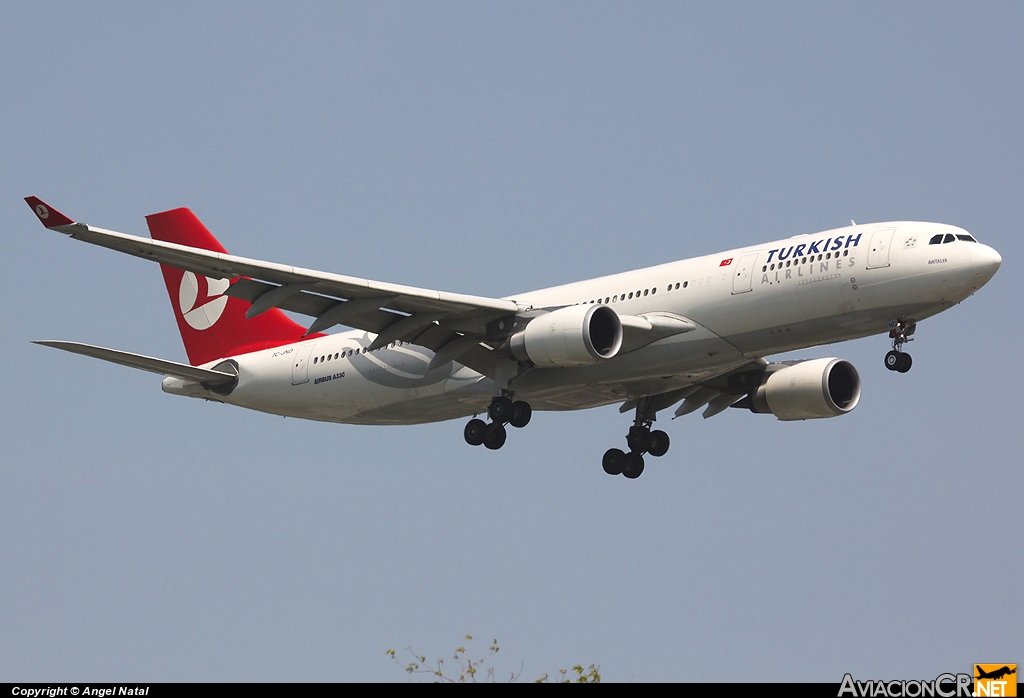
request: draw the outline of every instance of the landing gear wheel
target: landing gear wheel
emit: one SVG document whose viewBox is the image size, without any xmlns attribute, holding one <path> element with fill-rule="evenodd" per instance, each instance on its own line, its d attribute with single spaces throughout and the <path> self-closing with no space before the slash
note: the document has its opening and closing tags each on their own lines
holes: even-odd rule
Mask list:
<svg viewBox="0 0 1024 698">
<path fill-rule="evenodd" d="M 650 433 L 647 450 L 653 457 L 661 457 L 668 451 L 670 444 L 669 436 L 663 431 L 657 430 Z"/>
<path fill-rule="evenodd" d="M 489 415 L 495 423 L 504 423 L 508 422 L 513 410 L 513 403 L 508 397 L 502 396 L 498 396 L 493 399 L 488 410 Z"/>
<path fill-rule="evenodd" d="M 622 474 L 627 478 L 632 479 L 638 478 L 642 473 L 644 469 L 644 461 L 642 455 L 636 452 L 632 452 L 626 456 L 626 461 L 622 470 Z"/>
<path fill-rule="evenodd" d="M 503 446 L 506 440 L 507 433 L 503 425 L 499 424 L 490 424 L 487 433 L 483 441 L 483 445 L 490 450 L 498 450 Z"/>
<path fill-rule="evenodd" d="M 885 360 L 884 360 L 886 368 L 891 371 L 896 371 L 901 363 L 900 357 L 902 353 L 895 350 L 890 350 L 885 356 Z"/>
<path fill-rule="evenodd" d="M 483 420 L 477 419 L 472 419 L 466 425 L 464 431 L 464 438 L 469 445 L 476 446 L 483 444 L 488 432 L 488 426 Z"/>
<path fill-rule="evenodd" d="M 916 321 L 912 319 L 902 318 L 889 322 L 890 329 L 889 336 L 892 340 L 892 350 L 885 355 L 885 364 L 887 369 L 904 373 L 908 372 L 912 365 L 912 357 L 902 351 L 904 345 L 909 342 L 914 341 L 912 336 L 916 330 Z"/>
<path fill-rule="evenodd" d="M 632 452 L 640 452 L 647 451 L 650 439 L 650 430 L 643 426 L 634 426 L 630 428 L 627 437 L 627 444 Z"/>
<path fill-rule="evenodd" d="M 899 362 L 898 362 L 895 370 L 901 373 L 907 373 L 911 369 L 912 363 L 912 359 L 911 355 L 904 353 L 899 353 Z"/>
<path fill-rule="evenodd" d="M 623 467 L 628 456 L 621 450 L 616 448 L 612 448 L 605 452 L 602 461 L 602 465 L 605 472 L 610 475 L 620 475 L 623 471 Z"/>
<path fill-rule="evenodd" d="M 511 413 L 509 417 L 509 423 L 516 428 L 523 428 L 529 423 L 532 415 L 532 409 L 530 405 L 523 401 L 517 401 L 512 403 L 511 408 Z"/>
</svg>

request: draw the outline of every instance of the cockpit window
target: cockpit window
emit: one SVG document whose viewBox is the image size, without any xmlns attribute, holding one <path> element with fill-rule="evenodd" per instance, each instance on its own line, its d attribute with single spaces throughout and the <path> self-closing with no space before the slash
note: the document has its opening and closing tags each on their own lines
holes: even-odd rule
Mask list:
<svg viewBox="0 0 1024 698">
<path fill-rule="evenodd" d="M 943 234 L 938 234 L 934 236 L 929 240 L 929 245 L 941 244 L 943 236 Z"/>
<path fill-rule="evenodd" d="M 972 236 L 968 234 L 957 234 L 957 238 L 960 240 L 970 242 L 977 242 L 977 240 Z"/>
<path fill-rule="evenodd" d="M 956 240 L 956 236 L 952 234 L 946 234 L 943 240 L 943 244 L 953 242 Z"/>
</svg>

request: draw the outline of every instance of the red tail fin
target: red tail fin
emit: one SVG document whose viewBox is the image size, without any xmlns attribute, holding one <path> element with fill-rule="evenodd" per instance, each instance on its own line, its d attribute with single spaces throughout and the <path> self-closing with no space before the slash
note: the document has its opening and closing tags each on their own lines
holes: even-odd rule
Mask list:
<svg viewBox="0 0 1024 698">
<path fill-rule="evenodd" d="M 274 308 L 250 320 L 244 316 L 250 305 L 247 301 L 223 295 L 231 281 L 210 278 L 165 265 L 160 265 L 190 364 L 199 365 L 222 358 L 296 342 L 302 339 L 305 329 Z M 180 244 L 221 253 L 228 253 L 193 213 L 186 207 L 146 216 L 152 239 Z"/>
</svg>

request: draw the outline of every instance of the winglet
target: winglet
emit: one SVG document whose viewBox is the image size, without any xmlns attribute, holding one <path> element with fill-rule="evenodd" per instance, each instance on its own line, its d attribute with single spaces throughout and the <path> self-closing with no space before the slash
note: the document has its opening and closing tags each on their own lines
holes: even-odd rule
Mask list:
<svg viewBox="0 0 1024 698">
<path fill-rule="evenodd" d="M 25 200 L 39 219 L 42 224 L 47 228 L 54 228 L 74 224 L 75 222 L 38 198 L 33 196 L 28 196 Z"/>
</svg>

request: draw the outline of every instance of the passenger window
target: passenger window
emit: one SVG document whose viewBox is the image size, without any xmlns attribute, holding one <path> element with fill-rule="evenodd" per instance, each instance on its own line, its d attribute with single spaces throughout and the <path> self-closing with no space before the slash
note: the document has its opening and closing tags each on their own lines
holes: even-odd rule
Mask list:
<svg viewBox="0 0 1024 698">
<path fill-rule="evenodd" d="M 645 298 L 648 294 L 648 289 L 647 291 L 645 288 L 643 296 L 644 294 Z"/>
</svg>

